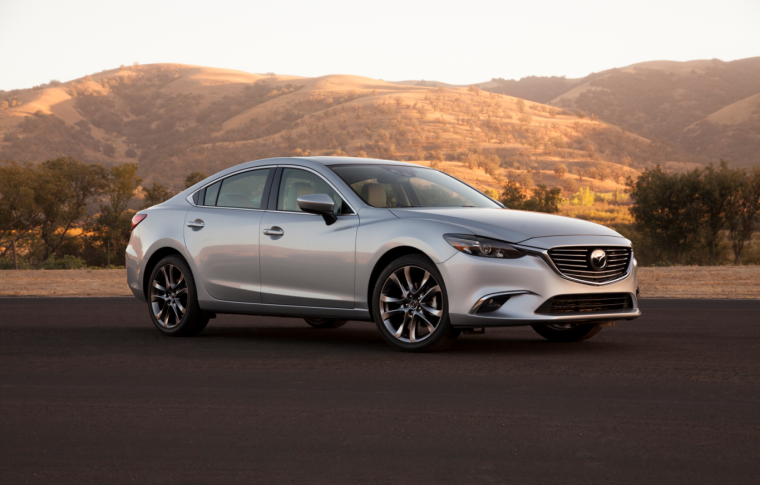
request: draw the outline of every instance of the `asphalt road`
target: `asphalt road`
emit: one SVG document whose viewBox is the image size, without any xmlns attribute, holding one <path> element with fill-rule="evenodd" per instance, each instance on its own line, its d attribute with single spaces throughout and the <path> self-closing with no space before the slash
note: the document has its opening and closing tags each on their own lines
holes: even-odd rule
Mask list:
<svg viewBox="0 0 760 485">
<path fill-rule="evenodd" d="M 5 483 L 535 483 L 757 483 L 760 472 L 760 301 L 722 301 L 644 300 L 644 316 L 635 322 L 620 322 L 589 341 L 576 344 L 547 343 L 529 328 L 487 330 L 487 334 L 462 336 L 448 352 L 414 355 L 393 352 L 371 324 L 355 322 L 336 330 L 313 330 L 300 320 L 220 315 L 198 338 L 165 338 L 153 328 L 144 305 L 131 298 L 0 299 L 0 482 Z"/>
</svg>

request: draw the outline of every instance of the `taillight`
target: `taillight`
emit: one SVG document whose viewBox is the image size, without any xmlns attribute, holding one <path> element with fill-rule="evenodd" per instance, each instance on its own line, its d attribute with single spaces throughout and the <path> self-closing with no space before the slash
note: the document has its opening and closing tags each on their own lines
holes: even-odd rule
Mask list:
<svg viewBox="0 0 760 485">
<path fill-rule="evenodd" d="M 130 231 L 134 230 L 135 227 L 146 218 L 147 218 L 147 214 L 137 214 L 132 218 L 131 223 L 131 227 Z"/>
</svg>

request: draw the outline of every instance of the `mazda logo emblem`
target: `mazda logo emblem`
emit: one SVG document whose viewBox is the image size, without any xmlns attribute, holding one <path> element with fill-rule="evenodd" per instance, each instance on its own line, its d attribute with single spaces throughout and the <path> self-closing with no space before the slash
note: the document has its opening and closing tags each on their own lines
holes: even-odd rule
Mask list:
<svg viewBox="0 0 760 485">
<path fill-rule="evenodd" d="M 607 253 L 603 250 L 597 249 L 591 252 L 590 259 L 590 264 L 593 269 L 598 271 L 604 269 L 607 265 Z"/>
</svg>

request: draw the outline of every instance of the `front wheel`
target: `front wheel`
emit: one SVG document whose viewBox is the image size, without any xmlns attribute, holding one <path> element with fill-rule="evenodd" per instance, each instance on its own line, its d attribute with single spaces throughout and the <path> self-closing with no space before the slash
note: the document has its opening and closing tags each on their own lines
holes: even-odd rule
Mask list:
<svg viewBox="0 0 760 485">
<path fill-rule="evenodd" d="M 320 318 L 304 318 L 305 322 L 314 328 L 319 329 L 329 329 L 338 328 L 344 326 L 349 320 L 343 320 Z"/>
<path fill-rule="evenodd" d="M 443 279 L 435 265 L 425 257 L 417 255 L 411 255 L 397 259 L 385 268 L 376 282 L 372 297 L 373 316 L 377 326 L 385 340 L 397 350 L 412 352 L 423 352 L 441 350 L 449 346 L 459 334 L 460 330 L 453 328 L 449 319 L 447 294 Z"/>
<path fill-rule="evenodd" d="M 602 329 L 601 324 L 550 324 L 546 325 L 532 325 L 532 328 L 540 335 L 548 340 L 556 342 L 576 342 L 586 340 L 591 338 L 598 334 Z"/>
<path fill-rule="evenodd" d="M 200 333 L 206 326 L 209 320 L 198 304 L 196 288 L 190 268 L 183 259 L 175 255 L 171 255 L 164 258 L 158 263 L 151 274 L 148 292 L 150 315 L 155 326 L 164 334 L 170 336 L 191 336 Z"/>
</svg>

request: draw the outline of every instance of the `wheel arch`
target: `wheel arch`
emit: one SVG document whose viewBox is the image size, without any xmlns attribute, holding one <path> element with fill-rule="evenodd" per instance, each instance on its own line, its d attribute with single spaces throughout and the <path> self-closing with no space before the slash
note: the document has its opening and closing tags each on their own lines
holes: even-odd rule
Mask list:
<svg viewBox="0 0 760 485">
<path fill-rule="evenodd" d="M 171 255 L 176 255 L 181 258 L 188 264 L 187 260 L 181 252 L 174 248 L 166 246 L 158 249 L 151 255 L 146 264 L 143 276 L 143 293 L 147 300 L 148 296 L 149 280 L 152 273 L 159 261 L 165 257 Z"/>
<path fill-rule="evenodd" d="M 373 311 L 372 296 L 377 279 L 385 268 L 393 261 L 399 258 L 410 255 L 421 255 L 429 260 L 434 264 L 432 258 L 420 249 L 410 246 L 396 246 L 383 254 L 376 263 L 370 275 L 366 291 L 367 302 L 370 318 L 374 319 Z"/>
</svg>

